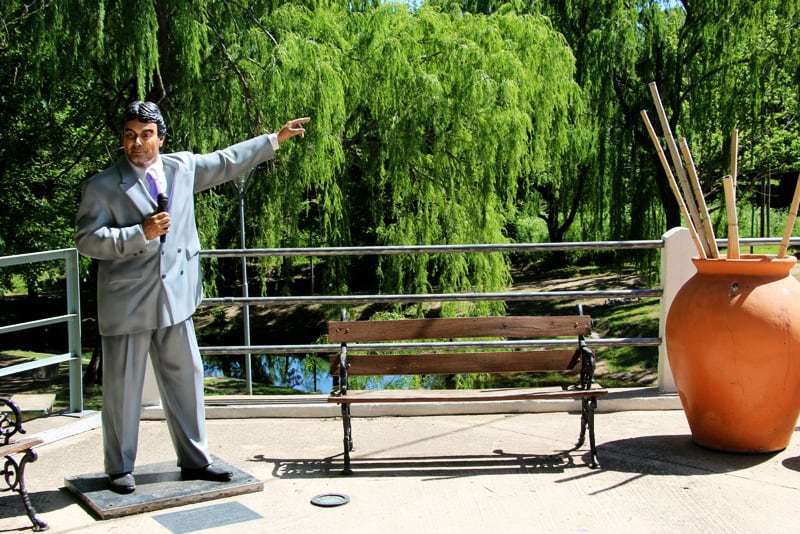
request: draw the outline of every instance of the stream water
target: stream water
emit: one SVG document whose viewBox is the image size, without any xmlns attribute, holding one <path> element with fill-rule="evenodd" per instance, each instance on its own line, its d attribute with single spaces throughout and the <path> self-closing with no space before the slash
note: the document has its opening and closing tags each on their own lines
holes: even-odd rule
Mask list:
<svg viewBox="0 0 800 534">
<path fill-rule="evenodd" d="M 251 365 L 254 370 L 257 366 L 267 375 L 271 384 L 275 386 L 291 388 L 299 391 L 329 393 L 334 385 L 326 363 L 315 363 L 313 359 L 307 363 L 303 357 L 287 356 L 252 355 Z M 218 378 L 226 375 L 220 365 L 213 361 L 204 361 L 205 376 Z M 231 367 L 231 378 L 245 379 L 245 372 L 243 362 L 236 362 Z"/>
</svg>

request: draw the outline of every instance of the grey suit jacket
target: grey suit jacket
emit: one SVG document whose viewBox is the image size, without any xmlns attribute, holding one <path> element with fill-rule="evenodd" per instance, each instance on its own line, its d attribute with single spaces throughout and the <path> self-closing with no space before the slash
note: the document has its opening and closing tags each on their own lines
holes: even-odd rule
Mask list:
<svg viewBox="0 0 800 534">
<path fill-rule="evenodd" d="M 200 155 L 184 152 L 161 155 L 167 180 L 171 226 L 163 245 L 159 239 L 146 241 L 142 226 L 143 219 L 152 214 L 157 207 L 144 183 L 138 179 L 125 156 L 113 166 L 86 180 L 83 185 L 81 201 L 76 217 L 75 243 L 80 253 L 99 260 L 97 286 L 98 324 L 101 335 L 107 336 L 136 333 L 177 324 L 191 317 L 202 298 L 202 284 L 199 260 L 200 245 L 194 213 L 194 193 L 220 184 L 247 173 L 252 167 L 274 157 L 273 143 L 277 146 L 275 133 L 257 137 L 209 154 Z"/>
</svg>

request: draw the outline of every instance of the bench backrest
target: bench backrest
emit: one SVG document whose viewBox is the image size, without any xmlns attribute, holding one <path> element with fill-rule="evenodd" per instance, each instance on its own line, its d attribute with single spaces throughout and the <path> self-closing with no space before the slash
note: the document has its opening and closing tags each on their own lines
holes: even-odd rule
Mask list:
<svg viewBox="0 0 800 534">
<path fill-rule="evenodd" d="M 365 376 L 382 375 L 396 375 L 523 372 L 579 370 L 581 366 L 577 338 L 591 334 L 591 317 L 584 315 L 570 316 L 521 316 L 410 319 L 376 321 L 331 321 L 328 327 L 329 341 L 344 344 L 395 341 L 444 340 L 478 340 L 482 338 L 539 339 L 569 336 L 576 338 L 576 345 L 573 349 L 458 352 L 454 351 L 396 354 L 347 354 L 348 374 Z M 333 356 L 331 360 L 331 375 L 339 375 L 341 356 Z"/>
<path fill-rule="evenodd" d="M 332 321 L 328 323 L 329 340 L 336 343 L 431 339 L 476 338 L 502 337 L 507 338 L 537 338 L 587 335 L 591 334 L 591 317 L 586 315 L 574 316 L 517 316 L 411 319 L 372 321 Z"/>
</svg>

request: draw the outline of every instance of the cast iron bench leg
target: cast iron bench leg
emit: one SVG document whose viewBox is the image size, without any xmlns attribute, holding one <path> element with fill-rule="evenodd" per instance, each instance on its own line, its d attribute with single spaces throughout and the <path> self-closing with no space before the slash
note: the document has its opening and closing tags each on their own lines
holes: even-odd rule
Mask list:
<svg viewBox="0 0 800 534">
<path fill-rule="evenodd" d="M 344 432 L 343 444 L 344 454 L 344 469 L 342 474 L 348 475 L 352 474 L 350 455 L 350 453 L 353 449 L 352 431 L 351 424 L 350 405 L 345 403 L 341 404 L 342 410 L 342 417 Z"/>
<path fill-rule="evenodd" d="M 601 467 L 598 459 L 595 436 L 594 425 L 594 415 L 597 405 L 597 399 L 593 397 L 591 398 L 584 398 L 583 403 L 582 418 L 585 422 L 582 429 L 581 444 L 583 443 L 584 429 L 588 429 L 590 450 L 591 458 L 590 467 L 597 469 Z"/>
<path fill-rule="evenodd" d="M 594 426 L 594 415 L 597 405 L 597 399 L 594 397 L 582 397 L 581 422 L 581 429 L 578 441 L 572 450 L 576 450 L 583 446 L 586 440 L 587 430 L 589 439 L 591 459 L 589 466 L 597 470 L 601 467 L 598 460 L 595 437 Z"/>
<path fill-rule="evenodd" d="M 24 477 L 25 467 L 27 463 L 34 462 L 38 457 L 37 453 L 32 449 L 28 449 L 18 464 L 12 456 L 6 456 L 3 471 L 4 478 L 9 490 L 13 491 L 19 494 L 21 498 L 27 514 L 33 525 L 33 530 L 38 532 L 47 530 L 49 526 L 46 522 L 38 518 L 30 500 L 24 481 Z"/>
</svg>

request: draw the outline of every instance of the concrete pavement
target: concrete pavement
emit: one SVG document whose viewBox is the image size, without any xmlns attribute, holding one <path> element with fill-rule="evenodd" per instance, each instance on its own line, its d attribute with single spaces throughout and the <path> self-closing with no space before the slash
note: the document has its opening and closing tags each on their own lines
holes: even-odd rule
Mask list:
<svg viewBox="0 0 800 534">
<path fill-rule="evenodd" d="M 571 448 L 579 432 L 579 415 L 565 412 L 414 415 L 395 417 L 370 414 L 354 418 L 353 476 L 340 476 L 342 436 L 341 420 L 313 410 L 287 417 L 258 415 L 253 418 L 215 418 L 210 406 L 208 423 L 211 453 L 264 482 L 264 491 L 109 520 L 97 520 L 64 487 L 64 477 L 102 471 L 102 442 L 98 413 L 81 417 L 53 416 L 27 422 L 28 433 L 47 437 L 36 462 L 28 465 L 26 482 L 39 516 L 51 525 L 50 532 L 125 533 L 192 532 L 215 523 L 192 523 L 191 518 L 209 518 L 221 503 L 246 513 L 242 522 L 205 529 L 201 532 L 318 533 L 330 531 L 412 533 L 441 531 L 465 533 L 550 533 L 797 532 L 800 527 L 800 440 L 796 434 L 788 448 L 775 454 L 745 455 L 710 451 L 693 444 L 685 417 L 673 399 L 660 399 L 662 409 L 652 409 L 653 404 L 630 402 L 619 405 L 624 410 L 600 413 L 595 417 L 601 470 L 586 467 L 586 447 L 560 459 L 555 453 Z M 175 458 L 165 424 L 155 415 L 141 422 L 138 466 Z M 0 495 L 0 532 L 31 531 L 18 495 L 6 492 Z M 350 503 L 328 508 L 311 505 L 311 498 L 328 492 L 348 495 Z M 183 526 L 165 526 L 166 513 L 187 512 Z"/>
</svg>

